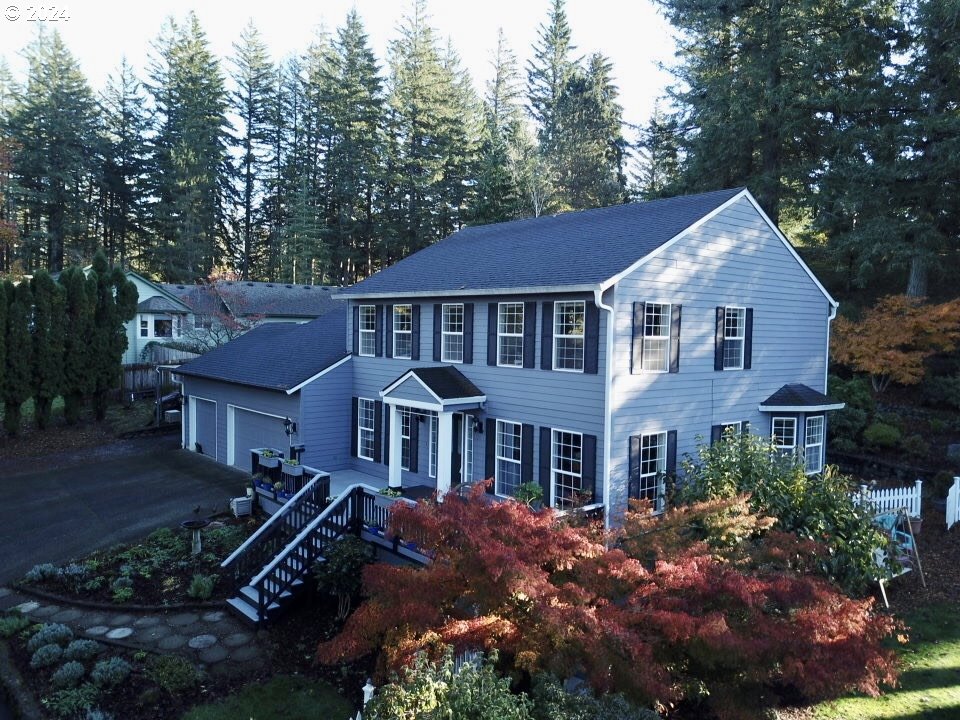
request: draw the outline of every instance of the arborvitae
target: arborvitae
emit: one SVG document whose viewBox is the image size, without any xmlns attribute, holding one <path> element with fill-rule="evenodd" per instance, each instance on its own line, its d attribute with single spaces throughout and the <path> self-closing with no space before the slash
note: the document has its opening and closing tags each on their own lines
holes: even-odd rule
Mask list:
<svg viewBox="0 0 960 720">
<path fill-rule="evenodd" d="M 8 279 L 3 287 L 7 311 L 6 333 L 5 342 L 7 350 L 6 369 L 2 390 L 2 398 L 4 405 L 4 426 L 9 435 L 16 436 L 20 429 L 22 404 L 32 395 L 32 359 L 33 351 L 30 327 L 32 301 L 29 283 L 22 282 L 15 286 Z"/>
<path fill-rule="evenodd" d="M 63 391 L 64 367 L 65 294 L 63 288 L 54 281 L 46 271 L 39 269 L 30 282 L 33 298 L 33 316 L 32 320 L 33 354 L 32 391 L 34 402 L 36 424 L 39 429 L 44 429 L 49 425 L 53 400 Z"/>
<path fill-rule="evenodd" d="M 110 268 L 102 251 L 98 251 L 94 258 L 89 277 L 93 282 L 95 299 L 91 343 L 93 350 L 91 367 L 93 380 L 93 402 L 96 420 L 101 421 L 105 418 L 110 393 L 119 386 L 123 355 L 128 343 L 124 324 L 135 317 L 138 297 L 136 286 L 126 278 L 122 270 L 116 267 Z"/>
<path fill-rule="evenodd" d="M 65 322 L 63 351 L 64 365 L 64 379 L 63 390 L 65 419 L 68 425 L 74 425 L 78 422 L 85 398 L 93 391 L 94 369 L 93 323 L 95 295 L 95 282 L 87 278 L 79 266 L 70 266 L 60 275 L 59 280 L 64 289 L 65 301 Z"/>
</svg>

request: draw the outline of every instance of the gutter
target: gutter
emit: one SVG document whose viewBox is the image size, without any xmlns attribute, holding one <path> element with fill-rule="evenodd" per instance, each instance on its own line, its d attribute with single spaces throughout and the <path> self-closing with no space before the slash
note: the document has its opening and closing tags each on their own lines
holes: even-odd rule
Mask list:
<svg viewBox="0 0 960 720">
<path fill-rule="evenodd" d="M 614 314 L 614 308 L 603 303 L 602 299 L 603 287 L 599 285 L 593 289 L 595 306 L 607 312 L 605 361 L 604 368 L 604 383 L 605 387 L 604 400 L 603 482 L 604 512 L 604 525 L 607 530 L 611 527 L 610 480 L 612 409 L 612 381 Z"/>
</svg>

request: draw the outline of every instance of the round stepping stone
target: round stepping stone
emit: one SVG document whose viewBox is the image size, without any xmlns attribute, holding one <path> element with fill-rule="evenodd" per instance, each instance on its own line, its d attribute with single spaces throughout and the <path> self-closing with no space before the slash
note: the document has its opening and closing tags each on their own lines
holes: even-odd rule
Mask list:
<svg viewBox="0 0 960 720">
<path fill-rule="evenodd" d="M 33 601 L 28 601 L 15 606 L 14 610 L 16 610 L 24 614 L 29 614 L 34 612 L 41 607 L 40 603 Z"/>
<path fill-rule="evenodd" d="M 249 633 L 236 633 L 226 636 L 223 640 L 223 644 L 228 647 L 233 648 L 241 647 L 250 643 L 252 637 Z"/>
<path fill-rule="evenodd" d="M 213 646 L 202 650 L 199 654 L 200 660 L 205 663 L 210 664 L 218 663 L 224 660 L 228 657 L 228 650 L 220 646 Z"/>
<path fill-rule="evenodd" d="M 105 614 L 99 613 L 92 613 L 86 615 L 84 622 L 90 625 L 102 625 L 106 624 L 107 618 Z"/>
<path fill-rule="evenodd" d="M 108 624 L 115 626 L 124 626 L 132 624 L 136 619 L 133 615 L 127 614 L 120 614 L 115 616 L 110 620 Z"/>
<path fill-rule="evenodd" d="M 110 627 L 103 625 L 95 625 L 86 629 L 86 634 L 93 636 L 100 636 L 104 635 L 110 631 Z"/>
<path fill-rule="evenodd" d="M 133 624 L 136 627 L 140 628 L 149 627 L 153 627 L 159 624 L 160 622 L 159 618 L 152 616 L 145 616 L 137 619 Z"/>
<path fill-rule="evenodd" d="M 48 618 L 53 615 L 61 611 L 60 607 L 56 605 L 51 605 L 47 606 L 41 606 L 31 613 L 37 617 L 44 617 Z"/>
<path fill-rule="evenodd" d="M 181 613 L 167 618 L 167 623 L 173 626 L 184 626 L 191 625 L 199 621 L 199 615 L 192 613 Z"/>
<path fill-rule="evenodd" d="M 123 639 L 131 636 L 134 632 L 132 628 L 126 627 L 119 627 L 113 629 L 106 633 L 106 638 L 111 639 Z"/>
<path fill-rule="evenodd" d="M 189 647 L 200 650 L 212 647 L 213 645 L 217 644 L 218 640 L 215 635 L 207 634 L 203 634 L 191 638 L 188 643 Z"/>
<path fill-rule="evenodd" d="M 202 615 L 201 619 L 205 622 L 215 623 L 220 622 L 226 617 L 225 611 L 212 611 L 206 613 Z"/>
<path fill-rule="evenodd" d="M 67 623 L 75 621 L 79 619 L 83 616 L 83 611 L 71 608 L 55 613 L 50 619 L 56 622 Z"/>
<path fill-rule="evenodd" d="M 171 635 L 160 639 L 156 647 L 161 650 L 173 650 L 181 648 L 187 643 L 188 639 L 185 635 Z"/>
<path fill-rule="evenodd" d="M 156 626 L 142 629 L 138 631 L 138 638 L 142 640 L 154 642 L 167 637 L 172 633 L 172 629 L 163 625 L 158 625 Z"/>
<path fill-rule="evenodd" d="M 254 645 L 249 645 L 232 650 L 230 653 L 231 661 L 242 662 L 249 661 L 259 657 L 260 653 L 258 647 Z"/>
</svg>

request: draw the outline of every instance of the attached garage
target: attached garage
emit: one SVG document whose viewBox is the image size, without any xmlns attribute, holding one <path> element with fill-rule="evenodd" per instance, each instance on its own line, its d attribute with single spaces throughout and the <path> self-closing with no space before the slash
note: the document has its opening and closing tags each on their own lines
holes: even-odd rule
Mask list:
<svg viewBox="0 0 960 720">
<path fill-rule="evenodd" d="M 231 465 L 248 472 L 251 468 L 251 458 L 249 450 L 253 448 L 271 447 L 286 451 L 290 441 L 284 429 L 284 418 L 265 413 L 230 405 L 228 407 L 227 428 L 229 447 L 227 460 Z"/>
<path fill-rule="evenodd" d="M 202 454 L 215 458 L 217 457 L 217 402 L 197 397 L 192 397 L 191 402 L 191 449 Z"/>
</svg>

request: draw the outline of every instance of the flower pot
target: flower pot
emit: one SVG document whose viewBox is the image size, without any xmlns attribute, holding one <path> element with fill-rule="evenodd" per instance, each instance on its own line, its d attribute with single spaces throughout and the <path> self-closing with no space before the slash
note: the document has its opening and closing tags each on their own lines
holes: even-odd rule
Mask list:
<svg viewBox="0 0 960 720">
<path fill-rule="evenodd" d="M 268 469 L 270 469 L 278 467 L 281 461 L 279 457 L 275 456 L 269 457 L 265 457 L 261 455 L 259 461 L 261 467 Z"/>
<path fill-rule="evenodd" d="M 303 475 L 304 469 L 302 465 L 298 464 L 293 465 L 283 461 L 282 466 L 282 472 L 287 475 L 293 477 L 299 477 Z"/>
<path fill-rule="evenodd" d="M 909 519 L 911 532 L 915 536 L 920 534 L 922 527 L 922 518 L 918 518 L 910 517 Z"/>
</svg>

